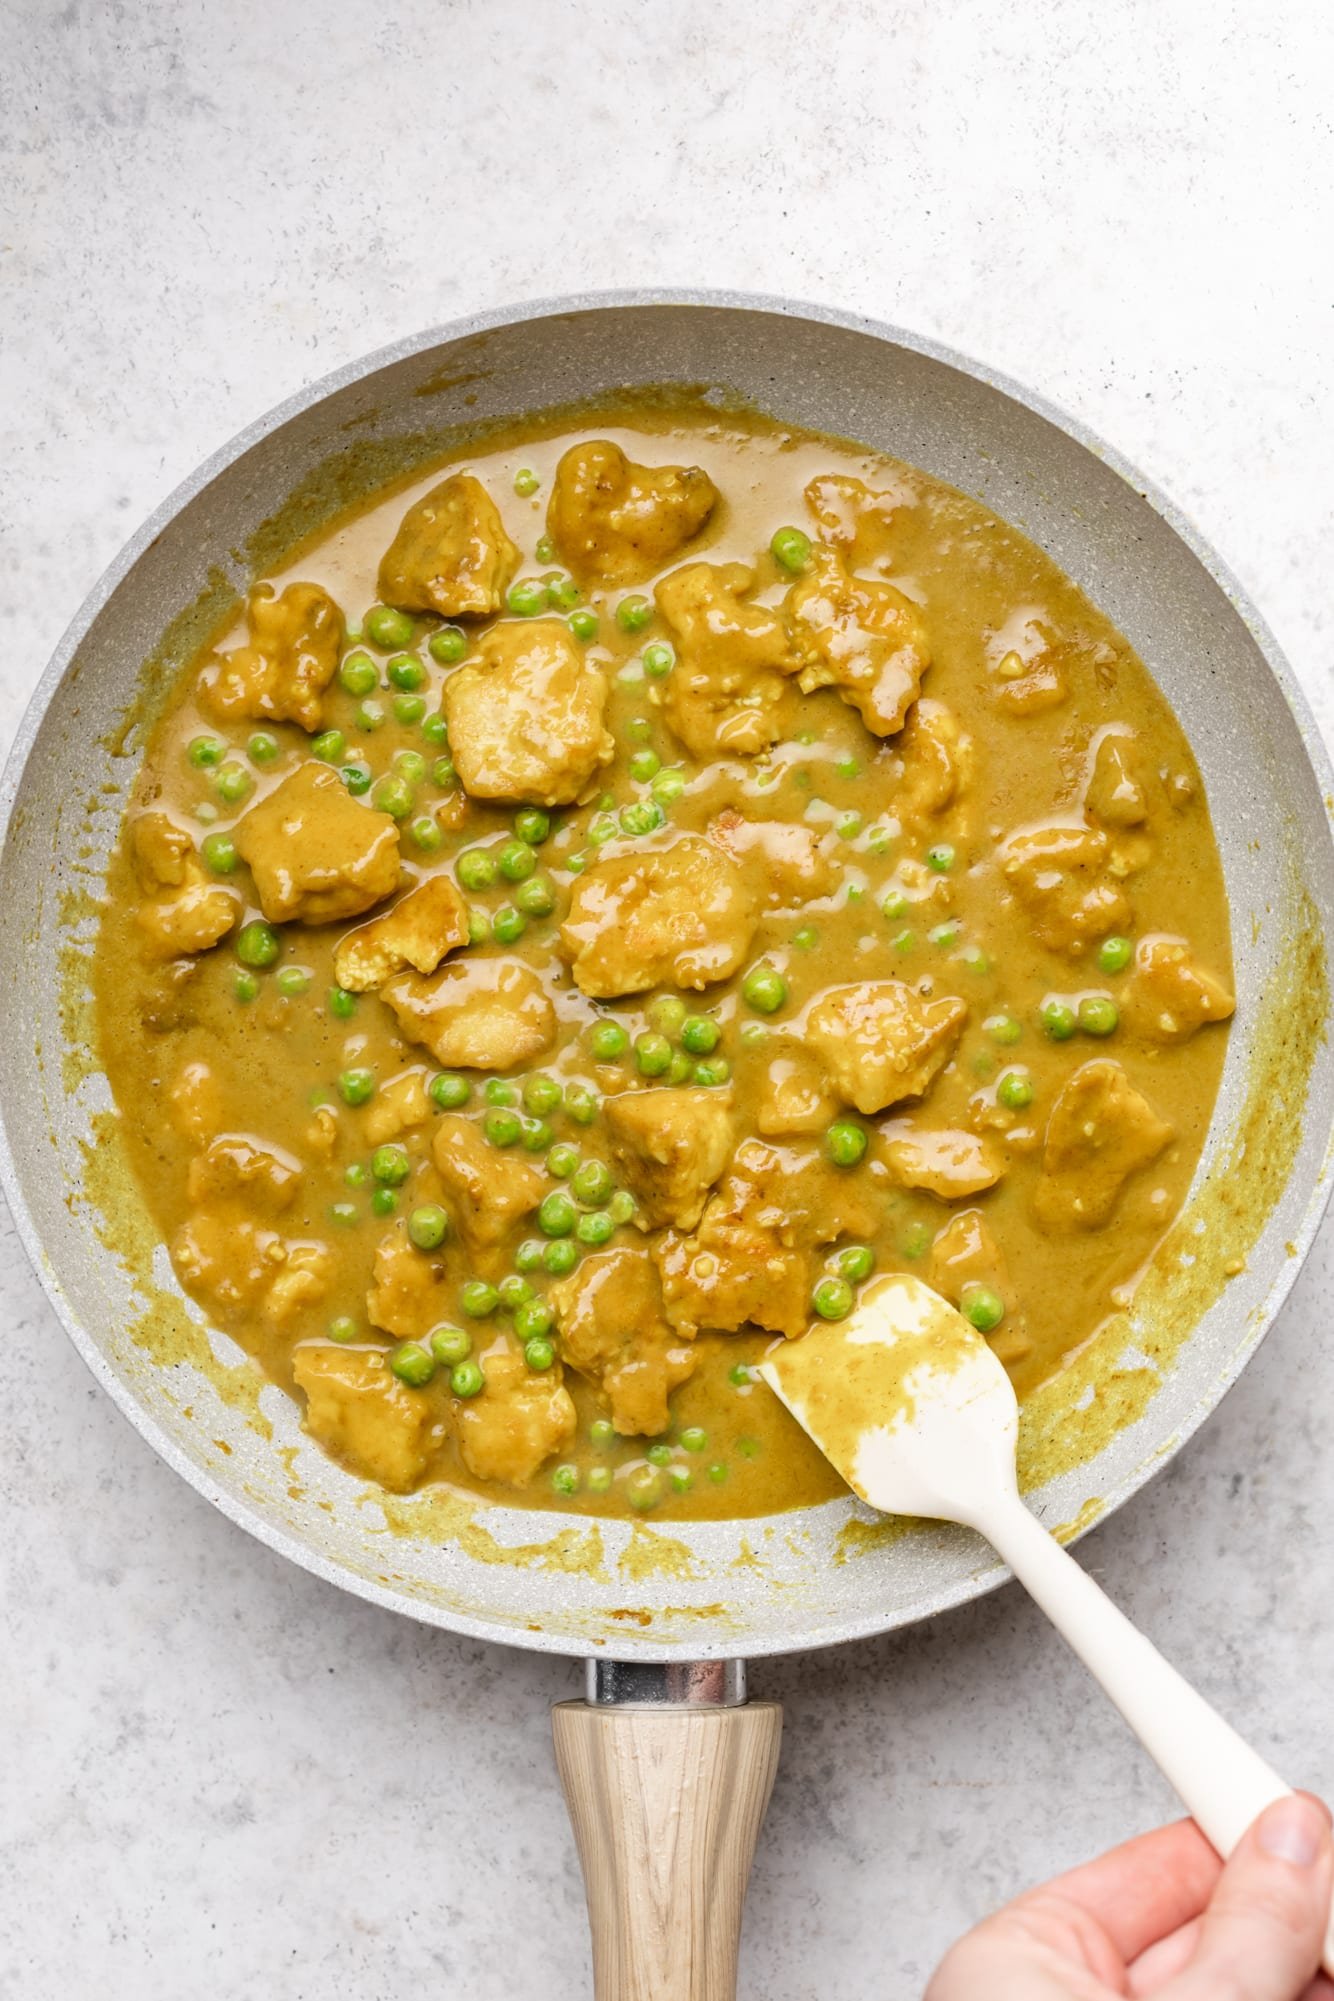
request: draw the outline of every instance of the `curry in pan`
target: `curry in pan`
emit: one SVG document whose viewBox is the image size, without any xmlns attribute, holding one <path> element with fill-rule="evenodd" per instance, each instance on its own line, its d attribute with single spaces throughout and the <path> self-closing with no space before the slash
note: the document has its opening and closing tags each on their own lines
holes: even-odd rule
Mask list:
<svg viewBox="0 0 1334 2001">
<path fill-rule="evenodd" d="M 846 1314 L 873 1272 L 918 1271 L 987 1334 L 1024 1394 L 1121 1305 L 1182 1204 L 1211 1115 L 1232 1004 L 1227 906 L 1204 793 L 1184 733 L 1129 647 L 1043 554 L 979 505 L 899 462 L 790 429 L 703 410 L 514 432 L 349 516 L 251 594 L 243 619 L 185 671 L 154 726 L 111 870 L 96 957 L 101 1050 L 135 1172 L 185 1290 L 304 1404 L 307 1429 L 355 1473 L 396 1492 L 442 1478 L 497 1497 L 618 1514 L 747 1515 L 823 1498 L 838 1482 L 751 1371 L 767 1347 Z"/>
</svg>

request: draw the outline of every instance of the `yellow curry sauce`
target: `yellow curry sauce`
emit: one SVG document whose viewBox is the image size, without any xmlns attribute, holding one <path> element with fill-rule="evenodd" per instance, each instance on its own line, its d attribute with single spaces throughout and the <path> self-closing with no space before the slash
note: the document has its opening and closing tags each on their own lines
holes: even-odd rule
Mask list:
<svg viewBox="0 0 1334 2001">
<path fill-rule="evenodd" d="M 872 1272 L 916 1271 L 985 1331 L 1024 1395 L 1121 1305 L 1183 1202 L 1215 1101 L 1232 1001 L 1224 887 L 1202 787 L 1182 730 L 1130 648 L 1045 556 L 975 502 L 886 457 L 744 417 L 628 414 L 594 429 L 520 429 L 349 516 L 252 593 L 246 617 L 185 671 L 152 735 L 109 880 L 95 963 L 101 1049 L 134 1170 L 185 1289 L 305 1406 L 310 1432 L 356 1473 L 397 1492 L 437 1478 L 524 1503 L 666 1517 L 748 1515 L 825 1498 L 841 1484 L 750 1368 L 769 1346 L 848 1312 Z"/>
</svg>

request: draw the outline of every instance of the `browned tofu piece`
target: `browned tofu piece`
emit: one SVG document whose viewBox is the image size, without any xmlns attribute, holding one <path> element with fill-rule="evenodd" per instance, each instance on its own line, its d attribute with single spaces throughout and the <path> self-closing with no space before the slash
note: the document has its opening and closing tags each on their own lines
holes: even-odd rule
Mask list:
<svg viewBox="0 0 1334 2001">
<path fill-rule="evenodd" d="M 341 938 L 335 950 L 335 974 L 340 985 L 348 991 L 370 991 L 401 970 L 411 968 L 422 974 L 432 973 L 449 952 L 469 942 L 468 906 L 452 880 L 444 875 L 435 875 L 411 890 L 388 912 Z"/>
<path fill-rule="evenodd" d="M 399 1382 L 390 1370 L 387 1355 L 379 1350 L 322 1342 L 300 1344 L 293 1353 L 293 1374 L 306 1399 L 306 1430 L 348 1469 L 389 1491 L 402 1492 L 412 1487 L 421 1477 L 446 1435 L 447 1423 L 439 1401 Z"/>
<path fill-rule="evenodd" d="M 408 510 L 379 566 L 378 588 L 383 602 L 406 612 L 435 613 L 445 618 L 490 616 L 501 609 L 520 554 L 505 531 L 498 510 L 480 481 L 470 474 L 456 472 L 434 487 Z"/>
<path fill-rule="evenodd" d="M 839 883 L 839 871 L 831 853 L 832 837 L 800 822 L 749 820 L 734 808 L 727 808 L 710 823 L 707 833 L 730 855 L 750 881 L 758 903 L 770 909 L 791 908 L 830 895 Z"/>
<path fill-rule="evenodd" d="M 1225 1021 L 1235 1012 L 1235 999 L 1222 982 L 1196 962 L 1187 939 L 1159 932 L 1141 938 L 1137 947 L 1133 969 L 1125 991 L 1122 1011 L 1129 1026 L 1150 1041 L 1172 1046 L 1186 1041 L 1206 1024 Z"/>
<path fill-rule="evenodd" d="M 1007 839 L 997 851 L 1003 879 L 1027 917 L 1033 936 L 1049 949 L 1077 957 L 1104 935 L 1129 928 L 1131 909 L 1121 885 L 1110 872 L 1110 844 L 1104 832 L 1087 827 L 1056 823 L 1022 828 Z"/>
<path fill-rule="evenodd" d="M 778 1052 L 769 1060 L 755 1114 L 756 1128 L 764 1136 L 777 1137 L 823 1132 L 836 1112 L 838 1102 L 822 1062 L 798 1041 L 784 1041 Z"/>
<path fill-rule="evenodd" d="M 889 555 L 894 517 L 912 500 L 906 490 L 872 490 L 862 481 L 850 475 L 826 474 L 809 481 L 803 494 L 818 526 L 820 538 L 845 560 L 850 570 L 883 561 Z"/>
<path fill-rule="evenodd" d="M 792 731 L 799 707 L 791 679 L 800 665 L 782 618 L 773 609 L 747 601 L 755 574 L 743 564 L 712 565 L 699 562 L 674 572 L 656 586 L 655 597 L 661 615 L 675 643 L 677 662 L 657 697 L 670 727 L 692 755 L 704 761 L 721 755 L 754 756 Z"/>
<path fill-rule="evenodd" d="M 473 657 L 447 679 L 443 695 L 452 757 L 466 793 L 477 799 L 529 802 L 548 807 L 577 801 L 614 753 L 614 741 L 603 722 L 608 690 L 603 674 L 589 662 L 562 619 L 505 620 L 483 634 Z"/>
<path fill-rule="evenodd" d="M 1148 819 L 1151 778 L 1134 732 L 1123 729 L 1108 729 L 1100 734 L 1091 762 L 1084 798 L 1085 812 L 1103 826 L 1116 829 L 1140 828 Z"/>
<path fill-rule="evenodd" d="M 619 586 L 643 580 L 670 560 L 705 525 L 719 497 L 708 475 L 699 466 L 643 466 L 630 461 L 617 445 L 604 439 L 570 447 L 558 464 L 547 515 L 547 530 L 563 559 L 578 578 Z"/>
<path fill-rule="evenodd" d="M 993 1186 L 1005 1173 L 1005 1162 L 994 1144 L 965 1130 L 916 1128 L 905 1121 L 891 1121 L 883 1131 L 883 1156 L 895 1181 L 904 1187 L 924 1190 L 948 1202 L 968 1197 Z"/>
<path fill-rule="evenodd" d="M 893 794 L 893 809 L 905 828 L 918 829 L 950 807 L 966 792 L 971 777 L 973 761 L 973 740 L 963 731 L 953 711 L 944 703 L 924 696 L 914 703 L 895 748 L 903 763 Z"/>
<path fill-rule="evenodd" d="M 175 893 L 143 903 L 136 913 L 136 922 L 144 935 L 146 950 L 155 958 L 168 959 L 196 954 L 209 949 L 228 933 L 241 913 L 241 900 L 233 891 L 205 880 L 196 863 L 190 880 Z"/>
<path fill-rule="evenodd" d="M 870 1160 L 856 1171 L 833 1167 L 818 1148 L 800 1144 L 778 1145 L 750 1137 L 737 1148 L 731 1174 L 721 1193 L 786 1245 L 821 1246 L 844 1236 L 864 1237 L 879 1231 L 890 1182 L 879 1164 Z"/>
<path fill-rule="evenodd" d="M 334 770 L 313 761 L 304 763 L 241 820 L 234 835 L 237 851 L 250 867 L 265 917 L 271 922 L 328 923 L 358 915 L 395 891 L 400 874 L 398 828 L 391 817 L 354 801 Z"/>
<path fill-rule="evenodd" d="M 170 1248 L 173 1266 L 183 1285 L 224 1325 L 255 1313 L 282 1326 L 299 1312 L 319 1304 L 327 1294 L 332 1275 L 332 1259 L 327 1245 L 315 1240 L 285 1239 L 238 1200 L 221 1201 L 214 1206 L 196 1208 L 173 1237 Z"/>
<path fill-rule="evenodd" d="M 1069 647 L 1061 643 L 1052 629 L 1029 608 L 1020 608 L 992 638 L 988 644 L 990 691 L 998 708 L 1019 717 L 1040 713 L 1063 703 L 1068 697 Z"/>
<path fill-rule="evenodd" d="M 891 584 L 853 577 L 832 552 L 817 551 L 810 573 L 791 587 L 786 602 L 789 625 L 802 664 L 798 683 L 804 692 L 830 686 L 859 713 L 869 730 L 883 738 L 900 731 L 931 661 L 924 619 L 916 606 Z"/>
<path fill-rule="evenodd" d="M 401 1135 L 425 1124 L 433 1116 L 433 1108 L 427 1094 L 426 1083 L 427 1073 L 419 1067 L 402 1072 L 381 1085 L 363 1113 L 362 1126 L 366 1142 L 373 1147 L 398 1139 Z"/>
<path fill-rule="evenodd" d="M 225 1121 L 223 1092 L 216 1070 L 202 1058 L 191 1057 L 182 1062 L 169 1089 L 168 1102 L 171 1124 L 181 1137 L 202 1147 L 222 1129 Z"/>
<path fill-rule="evenodd" d="M 437 1326 L 452 1320 L 455 1301 L 455 1286 L 451 1255 L 447 1247 L 431 1252 L 420 1251 L 409 1239 L 405 1222 L 398 1219 L 381 1238 L 374 1257 L 372 1284 L 366 1295 L 366 1310 L 371 1323 L 399 1339 L 423 1339 Z"/>
<path fill-rule="evenodd" d="M 564 1362 L 597 1385 L 608 1400 L 613 1426 L 623 1435 L 658 1435 L 670 1424 L 669 1394 L 692 1374 L 696 1358 L 682 1331 L 665 1319 L 659 1279 L 654 1265 L 641 1249 L 613 1249 L 585 1257 L 573 1273 L 551 1287 L 550 1300 L 556 1314 Z"/>
<path fill-rule="evenodd" d="M 187 1177 L 187 1193 L 190 1204 L 199 1206 L 222 1199 L 237 1198 L 249 1209 L 271 1217 L 289 1208 L 300 1188 L 303 1173 L 299 1162 L 281 1148 L 261 1145 L 245 1134 L 224 1131 L 211 1140 L 205 1151 L 192 1160 Z"/>
<path fill-rule="evenodd" d="M 840 1096 L 863 1113 L 875 1113 L 900 1101 L 923 1096 L 950 1058 L 968 1015 L 967 1005 L 955 996 L 927 1000 L 904 982 L 887 980 L 831 988 L 809 1009 L 805 1041 L 823 1063 Z"/>
<path fill-rule="evenodd" d="M 644 1228 L 669 1225 L 690 1231 L 698 1221 L 708 1194 L 727 1166 L 733 1149 L 734 1125 L 730 1092 L 709 1088 L 665 1088 L 626 1091 L 606 1100 L 604 1112 L 613 1162 L 640 1206 Z"/>
<path fill-rule="evenodd" d="M 161 811 L 153 810 L 136 814 L 129 824 L 129 835 L 136 873 L 141 887 L 146 891 L 163 888 L 180 888 L 196 877 L 194 841 L 190 833 Z"/>
<path fill-rule="evenodd" d="M 432 1155 L 442 1183 L 442 1199 L 462 1240 L 475 1250 L 501 1243 L 518 1219 L 536 1210 L 548 1189 L 547 1179 L 538 1168 L 517 1154 L 499 1151 L 488 1143 L 479 1124 L 461 1115 L 445 1114 L 438 1119 L 432 1142 Z"/>
<path fill-rule="evenodd" d="M 686 834 L 662 846 L 645 846 L 599 862 L 578 878 L 559 935 L 578 987 L 592 998 L 610 998 L 668 985 L 697 990 L 733 974 L 746 958 L 758 920 L 754 902 L 741 870 L 711 840 Z"/>
<path fill-rule="evenodd" d="M 396 1015 L 405 1036 L 427 1049 L 442 1067 L 506 1071 L 543 1054 L 556 1038 L 556 1015 L 542 980 L 523 963 L 493 956 L 447 965 L 430 977 L 408 972 L 395 977 L 381 989 L 381 997 Z"/>
<path fill-rule="evenodd" d="M 1132 1175 L 1158 1157 L 1174 1137 L 1173 1127 L 1160 1117 L 1115 1061 L 1103 1057 L 1082 1064 L 1067 1080 L 1051 1112 L 1046 1131 L 1040 1176 L 1033 1205 L 1039 1222 L 1050 1231 L 1099 1228 L 1110 1219 L 1126 1183 Z"/>
<path fill-rule="evenodd" d="M 577 1422 L 574 1404 L 562 1382 L 560 1364 L 541 1372 L 529 1370 L 521 1356 L 505 1343 L 480 1356 L 485 1378 L 483 1391 L 471 1399 L 454 1401 L 454 1419 L 459 1447 L 465 1465 L 475 1478 L 513 1487 L 525 1487 L 547 1459 L 560 1452 L 573 1439 Z"/>
<path fill-rule="evenodd" d="M 202 672 L 198 689 L 204 705 L 222 721 L 249 719 L 294 722 L 310 733 L 322 727 L 324 694 L 338 667 L 345 625 L 339 607 L 320 584 L 295 582 L 276 595 L 271 585 L 260 585 L 250 596 L 247 613 L 249 643 L 215 659 Z"/>
</svg>

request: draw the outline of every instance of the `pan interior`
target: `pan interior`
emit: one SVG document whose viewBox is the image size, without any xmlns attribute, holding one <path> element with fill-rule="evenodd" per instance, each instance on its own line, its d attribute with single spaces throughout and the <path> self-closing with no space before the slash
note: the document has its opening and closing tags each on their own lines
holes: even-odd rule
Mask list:
<svg viewBox="0 0 1334 2001">
<path fill-rule="evenodd" d="M 9 766 L 0 966 L 12 1028 L 0 1099 L 8 1140 L 7 1189 L 42 1277 L 90 1365 L 164 1457 L 248 1528 L 320 1573 L 414 1616 L 525 1645 L 652 1657 L 781 1651 L 902 1624 L 973 1593 L 1001 1575 L 989 1551 L 960 1531 L 878 1522 L 850 1501 L 755 1521 L 645 1527 L 480 1505 L 439 1490 L 402 1502 L 369 1494 L 302 1438 L 295 1409 L 183 1300 L 119 1163 L 106 1080 L 89 1067 L 86 964 L 100 881 L 155 697 L 252 578 L 363 493 L 425 465 L 474 429 L 540 408 L 624 397 L 627 385 L 673 384 L 891 452 L 970 493 L 1035 539 L 1127 635 L 1187 727 L 1211 801 L 1232 913 L 1239 1004 L 1219 1102 L 1190 1201 L 1123 1326 L 1112 1328 L 1025 1411 L 1025 1455 L 1043 1519 L 1081 1529 L 1136 1487 L 1213 1407 L 1274 1316 L 1323 1206 L 1334 1098 L 1323 931 L 1334 902 L 1334 859 L 1323 753 L 1267 637 L 1227 583 L 1127 476 L 1044 414 L 950 358 L 849 322 L 746 303 L 666 301 L 585 304 L 475 325 L 354 368 L 240 439 L 150 523 L 85 607 L 43 682 Z"/>
</svg>

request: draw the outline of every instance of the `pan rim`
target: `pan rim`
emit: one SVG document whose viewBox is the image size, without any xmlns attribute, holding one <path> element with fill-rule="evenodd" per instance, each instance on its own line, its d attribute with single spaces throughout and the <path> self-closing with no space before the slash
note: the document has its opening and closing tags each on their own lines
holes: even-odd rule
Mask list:
<svg viewBox="0 0 1334 2001">
<path fill-rule="evenodd" d="M 456 319 L 385 345 L 314 380 L 245 425 L 171 490 L 106 566 L 64 631 L 23 712 L 0 778 L 0 869 L 4 864 L 14 806 L 39 729 L 75 654 L 113 593 L 169 523 L 248 451 L 294 419 L 357 381 L 439 346 L 530 321 L 625 309 L 679 308 L 753 313 L 811 322 L 859 333 L 933 361 L 995 390 L 1056 428 L 1106 465 L 1159 515 L 1226 597 L 1265 660 L 1289 711 L 1325 801 L 1334 796 L 1334 764 L 1305 694 L 1267 622 L 1229 565 L 1166 493 L 1083 422 L 1004 372 L 943 343 L 865 314 L 779 295 L 719 289 L 644 288 L 590 291 L 524 301 Z M 307 1571 L 387 1610 L 476 1639 L 547 1653 L 586 1653 L 567 1634 L 516 1628 L 497 1618 L 458 1612 L 365 1577 L 264 1518 L 257 1508 L 222 1486 L 183 1452 L 110 1363 L 72 1308 L 45 1252 L 18 1173 L 4 1112 L 0 1107 L 0 1184 L 28 1260 L 76 1351 L 120 1411 L 166 1464 L 237 1526 Z M 877 1608 L 813 1639 L 664 1643 L 627 1635 L 615 1650 L 622 1657 L 647 1660 L 744 1654 L 751 1658 L 863 1639 L 905 1627 L 982 1595 L 1007 1580 L 1010 1570 L 997 1561 L 945 1589 L 931 1587 L 930 1602 L 897 1608 L 887 1617 Z M 1311 1249 L 1331 1197 L 1330 1142 L 1294 1229 L 1287 1232 L 1296 1254 L 1287 1259 L 1253 1328 L 1228 1356 L 1210 1391 L 1177 1427 L 1172 1450 L 1179 1450 L 1220 1404 L 1276 1320 Z M 1152 1477 L 1151 1455 L 1103 1500 L 1099 1523 L 1127 1502 Z"/>
</svg>

